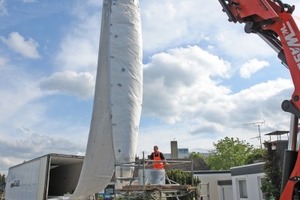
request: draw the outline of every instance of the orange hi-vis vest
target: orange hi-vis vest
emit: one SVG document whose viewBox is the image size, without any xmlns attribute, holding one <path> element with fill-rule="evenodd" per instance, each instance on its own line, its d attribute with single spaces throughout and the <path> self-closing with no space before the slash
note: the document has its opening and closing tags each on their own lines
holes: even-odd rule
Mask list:
<svg viewBox="0 0 300 200">
<path fill-rule="evenodd" d="M 156 152 L 158 153 L 156 157 L 155 153 L 153 153 L 153 158 L 154 162 L 153 165 L 153 169 L 164 169 L 164 167 L 163 162 L 158 162 L 162 160 L 160 156 L 160 152 Z"/>
</svg>

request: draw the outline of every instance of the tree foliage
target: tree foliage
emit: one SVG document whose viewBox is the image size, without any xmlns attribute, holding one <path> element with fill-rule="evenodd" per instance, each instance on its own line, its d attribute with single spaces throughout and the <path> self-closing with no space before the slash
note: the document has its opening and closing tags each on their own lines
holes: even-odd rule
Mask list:
<svg viewBox="0 0 300 200">
<path fill-rule="evenodd" d="M 5 185 L 6 181 L 5 174 L 2 174 L 2 176 L 0 172 L 0 192 L 3 190 L 4 190 Z"/>
<path fill-rule="evenodd" d="M 182 185 L 194 185 L 194 186 L 200 183 L 200 180 L 196 177 L 193 178 L 192 173 L 188 172 L 185 172 L 181 170 L 177 169 L 171 169 L 173 170 L 168 170 L 167 173 L 168 178 Z"/>
<path fill-rule="evenodd" d="M 256 150 L 253 146 L 246 142 L 237 138 L 233 138 L 225 137 L 226 138 L 220 140 L 216 143 L 213 143 L 214 148 L 210 153 L 210 154 L 205 160 L 212 170 L 228 170 L 232 167 L 248 164 L 252 163 L 259 158 L 262 158 L 263 156 L 262 150 Z"/>
<path fill-rule="evenodd" d="M 197 177 L 193 177 L 192 173 L 189 172 L 185 172 L 181 170 L 177 169 L 172 169 L 174 170 L 168 170 L 167 173 L 167 177 L 171 180 L 182 185 L 188 185 L 197 186 L 200 182 L 199 178 Z M 180 199 L 183 200 L 193 200 L 196 195 L 196 192 L 193 192 L 189 194 L 181 197 Z M 172 199 L 176 200 L 178 198 L 174 197 L 169 198 L 167 199 L 174 200 Z"/>
<path fill-rule="evenodd" d="M 189 156 L 189 159 L 193 159 L 192 160 L 201 158 L 203 159 L 206 157 L 201 154 L 202 153 L 196 152 L 191 152 Z"/>
<path fill-rule="evenodd" d="M 267 200 L 274 199 L 276 200 L 280 198 L 281 181 L 282 173 L 280 169 L 278 159 L 279 161 L 279 154 L 275 151 L 273 151 L 269 149 L 265 154 L 265 163 L 264 170 L 266 175 L 262 184 L 261 190 L 262 190 Z"/>
<path fill-rule="evenodd" d="M 249 155 L 247 159 L 247 163 L 245 164 L 251 164 L 257 161 L 263 161 L 265 160 L 265 156 L 267 152 L 267 150 L 266 149 L 254 148 L 250 155 Z"/>
</svg>

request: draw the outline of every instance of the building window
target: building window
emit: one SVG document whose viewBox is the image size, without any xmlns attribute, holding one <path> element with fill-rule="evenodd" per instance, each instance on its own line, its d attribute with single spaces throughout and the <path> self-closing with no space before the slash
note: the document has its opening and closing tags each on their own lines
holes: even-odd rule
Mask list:
<svg viewBox="0 0 300 200">
<path fill-rule="evenodd" d="M 238 183 L 239 195 L 241 199 L 245 199 L 245 198 L 247 199 L 248 198 L 247 189 L 246 180 L 244 179 L 242 180 L 238 180 Z"/>
</svg>

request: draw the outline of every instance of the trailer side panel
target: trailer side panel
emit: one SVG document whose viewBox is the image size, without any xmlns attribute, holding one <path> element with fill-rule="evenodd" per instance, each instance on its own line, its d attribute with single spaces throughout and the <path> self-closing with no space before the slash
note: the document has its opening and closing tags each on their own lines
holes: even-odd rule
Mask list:
<svg viewBox="0 0 300 200">
<path fill-rule="evenodd" d="M 35 200 L 40 200 L 44 199 L 46 182 L 45 182 L 47 174 L 47 164 L 48 160 L 46 155 L 45 157 L 41 157 L 28 162 L 23 163 L 14 167 L 10 168 L 6 179 L 6 183 L 5 194 L 6 200 L 22 200 L 26 199 Z"/>
</svg>

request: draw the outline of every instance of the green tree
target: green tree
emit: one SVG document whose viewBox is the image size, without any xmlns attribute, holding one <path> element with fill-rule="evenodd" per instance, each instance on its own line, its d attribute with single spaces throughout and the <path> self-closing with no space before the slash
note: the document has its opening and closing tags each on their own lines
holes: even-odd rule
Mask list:
<svg viewBox="0 0 300 200">
<path fill-rule="evenodd" d="M 280 198 L 281 182 L 282 173 L 279 166 L 279 162 L 278 161 L 280 156 L 279 155 L 276 151 L 269 149 L 265 152 L 265 163 L 264 170 L 266 175 L 265 176 L 264 181 L 263 179 L 261 190 L 262 190 L 264 194 L 266 199 L 269 200 L 273 199 L 277 200 Z"/>
<path fill-rule="evenodd" d="M 188 172 L 184 172 L 183 170 L 175 169 L 171 170 L 168 170 L 167 173 L 167 177 L 171 180 L 182 185 L 189 185 L 196 186 L 200 183 L 200 179 L 197 177 L 193 177 L 192 173 Z M 193 192 L 184 196 L 180 197 L 181 200 L 193 200 L 196 196 L 196 192 Z M 171 197 L 167 199 L 174 200 L 172 199 L 176 200 L 178 198 L 176 197 Z"/>
<path fill-rule="evenodd" d="M 1 193 L 3 192 L 5 184 L 5 174 L 2 174 L 2 176 L 0 172 L 0 196 L 1 198 Z"/>
<path fill-rule="evenodd" d="M 1 174 L 0 172 L 0 186 L 2 186 L 5 182 L 5 174 Z"/>
<path fill-rule="evenodd" d="M 255 162 L 261 162 L 265 161 L 265 156 L 267 152 L 267 150 L 265 149 L 255 148 L 248 157 L 247 160 L 246 164 L 251 164 Z"/>
<path fill-rule="evenodd" d="M 196 152 L 191 152 L 189 156 L 189 159 L 197 159 L 201 158 L 203 159 L 206 157 L 201 154 L 202 153 Z"/>
<path fill-rule="evenodd" d="M 213 143 L 214 148 L 210 153 L 210 154 L 205 160 L 212 170 L 229 170 L 231 167 L 249 164 L 250 157 L 253 156 L 254 148 L 253 146 L 246 142 L 237 138 L 236 139 L 227 137 L 225 137 L 225 138 L 218 141 L 218 143 Z"/>
</svg>

